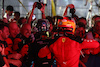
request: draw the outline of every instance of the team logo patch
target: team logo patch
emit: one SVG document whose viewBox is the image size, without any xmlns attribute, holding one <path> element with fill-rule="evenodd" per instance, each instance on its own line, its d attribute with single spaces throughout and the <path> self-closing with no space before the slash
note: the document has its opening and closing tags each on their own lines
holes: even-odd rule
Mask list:
<svg viewBox="0 0 100 67">
<path fill-rule="evenodd" d="M 66 39 L 64 38 L 62 38 L 62 42 L 64 43 Z"/>
</svg>

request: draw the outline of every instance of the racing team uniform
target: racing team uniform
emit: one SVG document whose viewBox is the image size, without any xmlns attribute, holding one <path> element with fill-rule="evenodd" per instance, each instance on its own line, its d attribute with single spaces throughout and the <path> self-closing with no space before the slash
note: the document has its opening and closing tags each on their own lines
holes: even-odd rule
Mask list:
<svg viewBox="0 0 100 67">
<path fill-rule="evenodd" d="M 41 58 L 37 55 L 43 55 L 38 53 L 40 49 L 49 44 L 50 44 L 50 43 L 49 39 L 45 39 L 45 38 L 44 39 L 40 37 L 45 37 L 46 37 L 44 33 L 44 36 L 43 34 L 41 35 L 40 33 L 36 33 L 35 37 L 36 37 L 34 42 L 31 44 L 30 44 L 28 52 L 28 57 L 29 55 L 28 60 L 28 66 L 26 67 L 30 67 L 32 65 L 31 62 L 34 61 L 34 67 L 51 67 L 53 63 L 54 58 L 53 60 L 53 55 L 49 50 L 50 54 L 49 52 L 45 57 L 41 57 Z M 43 52 L 45 52 L 44 50 Z"/>
<path fill-rule="evenodd" d="M 33 41 L 30 35 L 29 38 L 27 38 L 24 36 L 20 34 L 14 39 L 14 41 L 13 50 L 14 48 L 16 52 L 21 54 L 22 55 L 21 59 L 20 59 L 22 63 L 22 67 L 26 67 L 28 60 L 27 62 L 28 56 L 28 50 L 30 43 L 34 42 Z"/>
<path fill-rule="evenodd" d="M 87 62 L 84 64 L 88 67 L 100 67 L 100 61 L 99 63 L 100 59 L 100 44 L 98 48 L 93 48 L 84 50 L 84 52 L 87 56 L 88 54 Z M 94 38 L 94 39 L 100 43 L 100 39 L 99 38 L 100 36 L 92 30 L 92 34 Z M 94 43 L 94 45 L 95 45 L 95 44 Z"/>
<path fill-rule="evenodd" d="M 0 67 L 3 67 L 5 64 L 2 54 L 0 52 Z M 1 44 L 4 44 L 5 48 L 7 45 L 6 41 L 1 41 L 0 39 L 0 45 L 2 48 Z"/>
<path fill-rule="evenodd" d="M 78 67 L 79 64 L 80 52 L 82 49 L 91 48 L 95 48 L 99 47 L 99 43 L 97 41 L 93 40 L 89 40 L 83 39 L 85 40 L 81 43 L 77 42 L 75 37 L 70 35 L 71 36 L 67 35 L 69 36 L 63 36 L 58 38 L 54 43 L 49 46 L 43 47 L 45 48 L 40 49 L 40 53 L 41 52 L 45 50 L 45 52 L 41 55 L 38 56 L 41 57 L 45 57 L 46 54 L 51 53 L 49 51 L 47 52 L 46 50 L 50 49 L 50 50 L 54 55 L 57 65 L 57 67 Z"/>
</svg>

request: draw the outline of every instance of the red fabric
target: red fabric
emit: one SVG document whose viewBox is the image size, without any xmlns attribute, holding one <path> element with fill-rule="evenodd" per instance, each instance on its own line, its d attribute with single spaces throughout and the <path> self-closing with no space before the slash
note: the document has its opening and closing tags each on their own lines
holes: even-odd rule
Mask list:
<svg viewBox="0 0 100 67">
<path fill-rule="evenodd" d="M 99 43 L 95 41 L 91 42 L 84 41 L 82 44 L 80 44 L 77 42 L 68 38 L 69 37 L 60 37 L 54 44 L 50 45 L 50 50 L 53 52 L 58 65 L 61 67 L 78 67 L 80 54 L 81 49 L 82 49 L 85 48 L 83 49 L 90 48 L 97 48 L 99 45 Z M 94 45 L 95 42 L 95 47 Z M 62 52 L 63 51 L 65 52 Z"/>
<path fill-rule="evenodd" d="M 88 49 L 84 50 L 83 49 L 84 54 L 90 54 L 90 50 Z"/>
<path fill-rule="evenodd" d="M 10 45 L 8 44 L 13 45 L 13 43 L 11 39 L 9 38 L 8 37 L 5 41 L 7 42 L 7 45 Z"/>
<path fill-rule="evenodd" d="M 24 56 L 28 54 L 28 45 L 26 45 L 28 44 L 24 45 L 19 53 L 21 53 L 22 56 Z"/>
<path fill-rule="evenodd" d="M 34 62 L 32 66 L 33 67 L 34 67 Z"/>
<path fill-rule="evenodd" d="M 12 49 L 8 47 L 6 47 L 4 53 L 5 51 L 5 55 L 8 55 L 9 53 L 13 53 Z"/>
<path fill-rule="evenodd" d="M 66 7 L 65 11 L 63 15 L 64 16 L 68 15 L 67 14 L 68 6 L 70 9 L 75 8 L 73 4 L 68 4 Z"/>
<path fill-rule="evenodd" d="M 93 48 L 85 50 L 84 49 L 85 54 L 90 54 L 90 53 L 94 55 L 99 53 L 100 51 L 100 46 L 97 48 Z M 99 36 L 97 33 L 93 33 L 96 35 L 94 37 L 96 41 L 96 37 L 98 42 Z M 94 45 L 95 47 L 95 42 Z"/>
<path fill-rule="evenodd" d="M 7 48 L 6 46 L 4 53 L 5 51 L 5 55 L 8 55 L 9 53 L 13 53 L 12 49 L 13 43 L 11 39 L 9 38 L 8 37 L 5 41 L 7 42 Z"/>
<path fill-rule="evenodd" d="M 82 49 L 91 48 L 95 48 L 99 47 L 99 43 L 96 41 L 94 41 L 90 42 L 92 41 L 88 42 L 89 41 L 85 40 L 80 44 L 79 43 L 75 41 L 70 39 L 71 38 L 65 37 L 60 37 L 58 40 L 51 45 L 50 46 L 49 48 L 51 52 L 53 52 L 54 55 L 57 63 L 57 67 L 78 67 L 79 64 L 80 52 Z M 40 57 L 41 56 L 42 57 L 48 54 L 49 52 L 48 48 L 49 47 L 45 47 L 44 49 L 40 49 L 40 51 L 45 50 L 45 49 L 48 50 L 48 51 L 46 51 L 43 55 L 41 51 L 41 55 L 38 56 Z"/>
<path fill-rule="evenodd" d="M 94 55 L 99 53 L 100 51 L 100 47 L 96 48 L 90 49 L 91 54 L 93 54 Z"/>
<path fill-rule="evenodd" d="M 83 58 L 81 59 L 83 63 L 86 63 L 88 61 L 89 55 L 85 54 L 85 57 L 81 57 Z"/>
<path fill-rule="evenodd" d="M 49 46 L 44 46 L 46 47 L 41 48 L 38 53 L 38 55 L 40 58 L 44 58 L 45 57 L 50 53 L 51 53 L 48 47 Z"/>
<path fill-rule="evenodd" d="M 22 41 L 20 38 L 18 38 L 14 39 L 13 51 L 14 50 L 15 50 L 19 49 L 18 44 L 18 43 Z"/>
</svg>

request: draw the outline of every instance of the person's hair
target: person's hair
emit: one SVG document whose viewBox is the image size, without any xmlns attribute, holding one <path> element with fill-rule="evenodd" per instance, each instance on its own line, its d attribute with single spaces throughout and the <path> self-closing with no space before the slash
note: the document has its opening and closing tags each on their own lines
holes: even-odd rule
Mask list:
<svg viewBox="0 0 100 67">
<path fill-rule="evenodd" d="M 77 24 L 77 22 L 79 18 L 78 16 L 74 14 L 72 17 L 72 19 L 73 17 L 75 21 Z"/>
<path fill-rule="evenodd" d="M 100 16 L 96 15 L 95 14 L 92 18 L 92 20 L 95 18 L 100 17 Z"/>
<path fill-rule="evenodd" d="M 16 14 L 18 16 L 20 16 L 20 12 L 16 11 L 13 13 Z"/>
<path fill-rule="evenodd" d="M 14 6 L 8 5 L 6 8 L 7 11 L 13 11 L 14 10 L 13 7 Z"/>
<path fill-rule="evenodd" d="M 22 19 L 26 19 L 24 17 L 20 17 L 18 21 L 18 22 L 21 26 L 22 22 Z"/>
<path fill-rule="evenodd" d="M 78 22 L 77 25 L 79 27 L 81 27 L 85 28 L 85 26 L 83 22 Z"/>
<path fill-rule="evenodd" d="M 97 23 L 100 23 L 100 20 L 99 20 L 95 22 L 94 26 L 96 26 Z"/>
<path fill-rule="evenodd" d="M 78 21 L 82 19 L 86 20 L 86 18 L 84 17 L 80 17 L 78 20 Z"/>
<path fill-rule="evenodd" d="M 3 30 L 5 26 L 8 27 L 8 24 L 3 22 L 4 21 L 0 21 L 0 30 Z"/>
</svg>

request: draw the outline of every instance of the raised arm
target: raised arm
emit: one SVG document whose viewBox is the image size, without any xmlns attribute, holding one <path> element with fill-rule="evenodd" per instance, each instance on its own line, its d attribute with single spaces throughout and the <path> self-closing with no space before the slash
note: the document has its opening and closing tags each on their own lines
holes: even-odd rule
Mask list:
<svg viewBox="0 0 100 67">
<path fill-rule="evenodd" d="M 81 45 L 82 45 L 83 50 L 85 48 L 98 48 L 99 46 L 99 42 L 97 42 L 97 41 L 93 39 L 93 35 L 92 32 L 89 32 L 86 37 L 86 39 L 84 39 L 84 40 Z"/>
<path fill-rule="evenodd" d="M 65 11 L 64 12 L 63 16 L 66 16 L 67 15 L 67 11 L 69 7 L 71 9 L 75 7 L 74 6 L 73 4 L 68 4 L 66 7 Z"/>
<path fill-rule="evenodd" d="M 40 10 L 42 14 L 42 19 L 43 19 L 47 18 L 45 16 L 45 8 L 46 4 L 41 3 L 42 7 Z"/>
<path fill-rule="evenodd" d="M 36 7 L 37 3 L 36 1 L 33 5 L 33 7 L 31 13 L 30 13 L 28 18 L 27 21 L 30 25 L 32 20 L 34 10 Z"/>
</svg>

